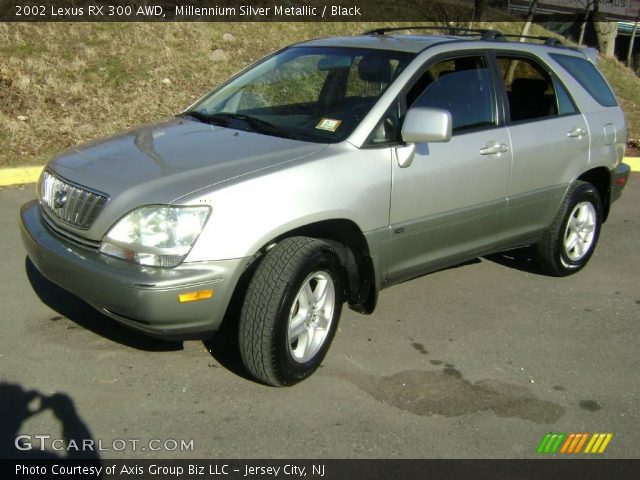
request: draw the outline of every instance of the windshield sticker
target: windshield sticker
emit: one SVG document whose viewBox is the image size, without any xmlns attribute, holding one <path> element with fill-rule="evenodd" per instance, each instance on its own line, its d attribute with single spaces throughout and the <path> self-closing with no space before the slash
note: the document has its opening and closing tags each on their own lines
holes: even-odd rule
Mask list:
<svg viewBox="0 0 640 480">
<path fill-rule="evenodd" d="M 326 118 L 322 118 L 315 128 L 318 129 L 334 132 L 336 131 L 342 122 L 341 120 L 330 119 Z"/>
</svg>

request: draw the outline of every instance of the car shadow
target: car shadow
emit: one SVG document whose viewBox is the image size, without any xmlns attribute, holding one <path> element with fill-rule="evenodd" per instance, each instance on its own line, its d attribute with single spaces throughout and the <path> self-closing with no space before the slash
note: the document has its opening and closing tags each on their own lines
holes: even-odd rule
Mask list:
<svg viewBox="0 0 640 480">
<path fill-rule="evenodd" d="M 220 327 L 213 337 L 202 342 L 209 353 L 220 365 L 241 378 L 255 382 L 255 378 L 250 374 L 244 365 L 240 355 L 239 344 L 239 330 L 238 326 L 243 302 L 250 280 L 252 277 L 258 262 L 254 262 L 247 270 L 240 279 L 231 299 L 222 323 Z"/>
<path fill-rule="evenodd" d="M 25 268 L 27 277 L 33 289 L 41 301 L 56 312 L 84 328 L 103 337 L 126 346 L 140 350 L 157 352 L 183 350 L 183 342 L 166 341 L 147 336 L 125 327 L 101 313 L 79 298 L 50 281 L 39 272 L 28 257 L 25 258 Z"/>
<path fill-rule="evenodd" d="M 460 268 L 464 267 L 481 263 L 481 261 L 479 258 L 475 258 L 470 260 L 457 264 L 445 267 L 441 269 L 437 270 L 437 272 L 451 270 Z M 428 275 L 430 274 L 425 274 Z"/>
<path fill-rule="evenodd" d="M 209 353 L 222 367 L 241 378 L 254 382 L 256 381 L 247 370 L 243 363 L 240 355 L 239 346 L 238 326 L 239 312 L 234 315 L 228 313 L 225 318 L 220 328 L 212 338 L 204 340 L 203 343 Z"/>
<path fill-rule="evenodd" d="M 546 276 L 546 273 L 541 269 L 536 261 L 534 247 L 528 246 L 484 256 L 484 259 L 497 264 L 510 268 L 537 275 Z"/>
</svg>

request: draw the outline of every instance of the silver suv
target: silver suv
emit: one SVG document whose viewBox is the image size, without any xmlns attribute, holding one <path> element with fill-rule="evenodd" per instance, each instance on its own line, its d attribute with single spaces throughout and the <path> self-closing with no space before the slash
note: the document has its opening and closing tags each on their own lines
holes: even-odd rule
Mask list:
<svg viewBox="0 0 640 480">
<path fill-rule="evenodd" d="M 335 334 L 344 301 L 361 314 L 373 312 L 380 289 L 436 269 L 509 248 L 535 244 L 541 269 L 559 277 L 581 270 L 594 252 L 601 226 L 628 179 L 629 167 L 622 162 L 626 140 L 624 117 L 609 86 L 585 53 L 548 40 L 544 44 L 512 42 L 496 31 L 453 31 L 446 35 L 408 35 L 381 28 L 358 36 L 312 40 L 285 48 L 251 66 L 177 116 L 67 150 L 49 162 L 38 184 L 37 199 L 21 207 L 23 241 L 31 260 L 44 276 L 81 298 L 112 319 L 153 336 L 177 339 L 204 338 L 218 330 L 231 303 L 238 302 L 239 349 L 245 366 L 256 379 L 274 386 L 292 385 L 310 375 L 319 366 Z"/>
</svg>

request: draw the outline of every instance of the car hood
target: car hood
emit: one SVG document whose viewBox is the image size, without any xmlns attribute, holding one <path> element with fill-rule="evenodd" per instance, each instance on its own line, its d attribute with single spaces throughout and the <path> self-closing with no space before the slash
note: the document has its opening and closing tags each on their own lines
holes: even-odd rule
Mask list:
<svg viewBox="0 0 640 480">
<path fill-rule="evenodd" d="M 112 137 L 92 142 L 66 151 L 51 161 L 49 167 L 63 177 L 73 182 L 105 193 L 113 198 L 130 189 L 135 189 L 152 195 L 156 201 L 167 203 L 192 192 L 243 175 L 307 156 L 322 150 L 327 145 L 293 140 L 210 125 L 196 121 L 176 117 L 159 122 L 142 126 Z"/>
<path fill-rule="evenodd" d="M 67 150 L 50 161 L 48 168 L 68 181 L 106 194 L 110 198 L 93 227 L 83 236 L 98 237 L 116 220 L 135 207 L 146 204 L 166 204 L 171 203 L 188 194 L 242 176 L 312 155 L 326 148 L 326 144 L 311 143 L 214 126 L 185 118 L 174 117 L 155 123 L 141 126 L 118 135 L 95 141 Z"/>
</svg>

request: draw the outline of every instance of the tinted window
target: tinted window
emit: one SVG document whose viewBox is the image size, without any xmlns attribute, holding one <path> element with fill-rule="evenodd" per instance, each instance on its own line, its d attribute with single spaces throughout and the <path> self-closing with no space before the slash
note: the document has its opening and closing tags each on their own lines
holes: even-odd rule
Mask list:
<svg viewBox="0 0 640 480">
<path fill-rule="evenodd" d="M 370 146 L 374 145 L 389 144 L 393 144 L 401 142 L 400 128 L 401 106 L 400 102 L 395 102 L 382 118 L 367 140 L 366 144 Z"/>
<path fill-rule="evenodd" d="M 577 57 L 559 54 L 551 54 L 552 58 L 558 62 L 575 80 L 579 82 L 586 91 L 600 104 L 604 106 L 616 106 L 617 104 L 615 97 L 601 75 L 592 63 L 585 59 Z"/>
<path fill-rule="evenodd" d="M 540 118 L 557 115 L 559 111 L 554 84 L 550 77 L 538 64 L 527 58 L 498 56 L 498 63 L 503 79 L 508 99 L 511 121 L 515 122 Z"/>
<path fill-rule="evenodd" d="M 566 89 L 558 79 L 554 79 L 554 86 L 557 94 L 558 110 L 560 115 L 573 114 L 578 112 Z"/>
<path fill-rule="evenodd" d="M 407 105 L 414 106 L 440 108 L 450 111 L 452 118 L 452 125 L 454 132 L 469 129 L 495 125 L 494 95 L 489 70 L 484 57 L 462 57 L 443 61 L 431 66 L 412 88 L 407 95 Z"/>
</svg>

